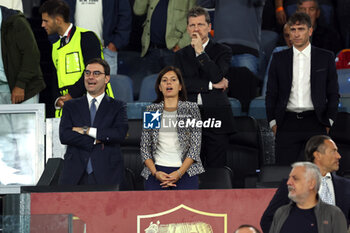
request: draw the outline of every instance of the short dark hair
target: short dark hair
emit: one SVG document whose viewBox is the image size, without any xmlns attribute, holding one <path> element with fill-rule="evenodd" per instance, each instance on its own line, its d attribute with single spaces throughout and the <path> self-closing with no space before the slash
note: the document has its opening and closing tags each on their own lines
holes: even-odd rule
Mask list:
<svg viewBox="0 0 350 233">
<path fill-rule="evenodd" d="M 90 60 L 89 60 L 86 65 L 85 67 L 86 67 L 90 64 L 96 64 L 96 63 L 101 65 L 103 66 L 105 75 L 110 75 L 110 67 L 108 63 L 104 60 L 100 58 L 94 58 Z"/>
<path fill-rule="evenodd" d="M 180 91 L 179 92 L 179 100 L 184 101 L 188 100 L 187 99 L 187 93 L 182 75 L 180 70 L 177 68 L 173 66 L 166 66 L 159 72 L 155 85 L 155 90 L 157 95 L 157 99 L 153 102 L 155 103 L 159 103 L 164 100 L 164 98 L 163 93 L 159 90 L 159 86 L 162 78 L 167 72 L 171 71 L 175 72 L 176 75 L 182 87 Z"/>
<path fill-rule="evenodd" d="M 189 21 L 190 16 L 191 17 L 197 17 L 203 15 L 205 16 L 205 20 L 209 25 L 211 22 L 211 21 L 209 13 L 203 8 L 199 6 L 196 6 L 189 10 L 189 11 L 187 15 L 187 25 Z"/>
<path fill-rule="evenodd" d="M 47 1 L 43 3 L 39 9 L 39 13 L 41 14 L 46 13 L 51 17 L 62 16 L 65 22 L 67 23 L 69 22 L 70 10 L 68 5 L 65 1 L 61 0 L 47 0 Z"/>
<path fill-rule="evenodd" d="M 331 138 L 329 136 L 325 135 L 318 135 L 311 137 L 307 142 L 305 148 L 305 154 L 306 160 L 313 163 L 315 158 L 313 153 L 316 151 L 324 152 L 325 148 L 324 146 L 325 144 L 325 140 L 331 140 Z"/>
<path fill-rule="evenodd" d="M 260 232 L 257 228 L 252 225 L 246 224 L 242 224 L 244 225 L 241 225 L 237 228 L 235 232 L 237 232 L 239 229 L 244 228 L 251 228 L 255 230 L 255 233 L 260 233 Z"/>
<path fill-rule="evenodd" d="M 318 10 L 319 8 L 318 0 L 298 0 L 297 5 L 298 7 L 304 3 L 304 2 L 308 2 L 311 1 L 316 3 L 316 6 Z"/>
<path fill-rule="evenodd" d="M 309 29 L 312 26 L 310 17 L 306 13 L 300 12 L 296 12 L 290 17 L 287 23 L 290 26 L 297 25 L 295 24 L 301 25 L 305 24 Z"/>
</svg>

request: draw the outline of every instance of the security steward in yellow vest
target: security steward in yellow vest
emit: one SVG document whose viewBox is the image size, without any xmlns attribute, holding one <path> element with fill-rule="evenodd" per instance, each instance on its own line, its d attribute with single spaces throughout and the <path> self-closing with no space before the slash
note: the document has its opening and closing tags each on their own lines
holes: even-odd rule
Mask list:
<svg viewBox="0 0 350 233">
<path fill-rule="evenodd" d="M 94 32 L 75 26 L 69 22 L 69 7 L 66 2 L 59 0 L 47 0 L 40 8 L 39 10 L 42 16 L 42 26 L 46 31 L 48 35 L 58 34 L 61 38 L 53 44 L 52 53 L 53 62 L 57 72 L 57 78 L 53 86 L 55 88 L 54 93 L 54 97 L 56 98 L 55 105 L 56 111 L 55 116 L 60 117 L 62 113 L 62 108 L 65 101 L 85 95 L 86 91 L 84 84 L 84 77 L 83 72 L 85 68 L 85 64 L 90 60 L 94 58 L 103 58 L 102 45 L 99 39 Z M 107 84 L 106 92 L 109 96 L 114 98 L 110 83 Z"/>
<path fill-rule="evenodd" d="M 65 46 L 63 41 L 68 39 L 62 38 L 53 44 L 52 54 L 52 58 L 57 71 L 58 88 L 61 96 L 66 96 L 68 93 L 73 98 L 79 97 L 85 94 L 86 92 L 83 81 L 83 72 L 85 68 L 85 63 L 87 63 L 88 59 L 84 59 L 82 49 L 87 43 L 91 42 L 90 40 L 85 42 L 81 39 L 85 36 L 84 33 L 94 34 L 94 33 L 85 29 L 78 27 L 72 26 L 73 35 Z M 106 92 L 110 97 L 114 97 L 113 94 L 110 83 L 107 84 Z M 62 112 L 61 108 L 56 110 L 55 117 L 60 117 Z M 103 58 L 102 46 L 99 41 L 100 51 L 100 55 L 99 57 Z"/>
</svg>

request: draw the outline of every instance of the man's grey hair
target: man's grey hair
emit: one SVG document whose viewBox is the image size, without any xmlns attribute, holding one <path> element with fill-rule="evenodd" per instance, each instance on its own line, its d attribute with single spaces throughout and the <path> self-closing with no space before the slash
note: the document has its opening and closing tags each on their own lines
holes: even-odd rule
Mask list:
<svg viewBox="0 0 350 233">
<path fill-rule="evenodd" d="M 304 167 L 305 169 L 305 174 L 304 174 L 306 179 L 309 180 L 312 178 L 314 179 L 316 184 L 315 185 L 314 189 L 316 192 L 316 194 L 319 190 L 321 182 L 321 177 L 322 177 L 319 169 L 318 166 L 313 163 L 309 162 L 296 162 L 291 165 L 293 169 L 294 168 L 299 167 Z"/>
</svg>

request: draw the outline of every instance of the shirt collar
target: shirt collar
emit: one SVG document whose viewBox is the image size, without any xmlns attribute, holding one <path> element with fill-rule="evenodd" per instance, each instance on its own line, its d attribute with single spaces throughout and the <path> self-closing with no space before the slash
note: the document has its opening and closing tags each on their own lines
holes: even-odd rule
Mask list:
<svg viewBox="0 0 350 233">
<path fill-rule="evenodd" d="M 323 177 L 327 177 L 325 178 L 329 179 L 327 178 L 331 179 L 331 173 L 330 172 L 326 173 L 327 174 Z"/>
<path fill-rule="evenodd" d="M 95 98 L 98 104 L 100 104 L 105 95 L 105 93 L 103 93 L 100 95 L 96 97 L 92 97 L 87 91 L 87 94 L 86 94 L 89 105 L 90 107 L 90 104 L 93 98 Z"/>
<path fill-rule="evenodd" d="M 208 37 L 208 40 L 202 45 L 203 49 L 204 51 L 205 49 L 208 44 L 210 39 Z"/>
<path fill-rule="evenodd" d="M 308 44 L 308 45 L 304 50 L 300 51 L 293 46 L 293 53 L 296 54 L 296 55 L 301 53 L 302 54 L 306 56 L 306 57 L 310 57 L 311 51 L 311 43 Z"/>
<path fill-rule="evenodd" d="M 60 36 L 60 38 L 64 37 L 64 36 L 68 36 L 69 31 L 72 29 L 73 25 L 71 22 L 70 25 L 67 29 L 63 35 L 63 36 Z"/>
</svg>

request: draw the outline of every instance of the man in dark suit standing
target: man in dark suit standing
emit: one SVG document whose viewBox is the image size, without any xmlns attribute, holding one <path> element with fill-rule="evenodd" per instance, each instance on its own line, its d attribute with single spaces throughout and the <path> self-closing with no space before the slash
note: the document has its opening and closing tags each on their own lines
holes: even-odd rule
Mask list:
<svg viewBox="0 0 350 233">
<path fill-rule="evenodd" d="M 337 176 L 335 173 L 339 168 L 339 161 L 341 157 L 337 150 L 337 147 L 331 138 L 325 135 L 315 135 L 306 143 L 305 154 L 307 160 L 314 163 L 319 167 L 322 177 L 321 187 L 318 193 L 321 199 L 329 204 L 338 206 L 344 214 L 347 220 L 348 226 L 350 222 L 350 181 L 345 178 Z M 287 181 L 284 180 L 276 192 L 273 198 L 270 202 L 261 219 L 260 225 L 264 233 L 268 233 L 273 219 L 274 214 L 278 208 L 289 203 Z"/>
<path fill-rule="evenodd" d="M 339 100 L 337 75 L 336 71 L 334 54 L 332 52 L 311 46 L 309 39 L 313 31 L 311 24 L 310 17 L 304 13 L 296 13 L 289 18 L 288 25 L 290 28 L 290 36 L 293 46 L 292 48 L 274 54 L 269 71 L 266 95 L 266 108 L 268 121 L 276 137 L 276 164 L 288 165 L 298 160 L 304 160 L 302 152 L 306 142 L 311 136 L 321 134 L 327 134 L 336 117 L 338 104 Z"/>
<path fill-rule="evenodd" d="M 228 81 L 225 77 L 229 69 L 232 54 L 229 47 L 223 45 L 210 40 L 208 34 L 211 29 L 210 17 L 206 10 L 200 7 L 194 7 L 189 11 L 187 19 L 187 31 L 191 38 L 191 45 L 187 46 L 180 50 L 175 54 L 175 64 L 182 72 L 188 95 L 188 100 L 199 104 L 201 110 L 202 120 L 213 119 L 221 121 L 221 126 L 216 128 L 204 128 L 203 132 L 201 156 L 204 166 L 211 167 L 223 167 L 226 163 L 226 151 L 229 140 L 229 134 L 235 132 L 232 111 L 225 91 L 228 87 Z"/>
<path fill-rule="evenodd" d="M 64 166 L 60 181 L 61 184 L 74 185 L 98 184 L 111 185 L 117 185 L 121 183 L 124 172 L 123 158 L 120 149 L 120 144 L 125 138 L 128 128 L 126 105 L 124 102 L 114 99 L 105 94 L 106 86 L 110 79 L 110 69 L 108 63 L 100 58 L 96 58 L 88 62 L 84 74 L 84 82 L 87 93 L 86 95 L 66 102 L 63 108 L 63 112 L 60 124 L 60 139 L 62 144 L 68 145 L 66 153 L 64 157 Z"/>
</svg>

